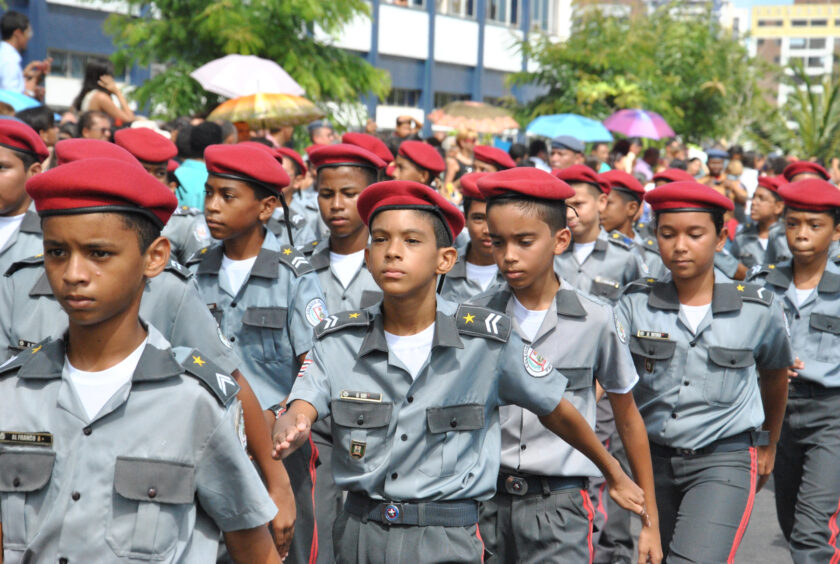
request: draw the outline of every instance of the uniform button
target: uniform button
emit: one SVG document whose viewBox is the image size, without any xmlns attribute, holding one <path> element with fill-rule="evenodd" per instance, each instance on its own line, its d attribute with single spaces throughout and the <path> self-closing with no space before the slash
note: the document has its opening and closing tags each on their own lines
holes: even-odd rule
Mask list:
<svg viewBox="0 0 840 564">
<path fill-rule="evenodd" d="M 360 426 L 364 424 L 364 417 L 365 416 L 361 415 L 357 418 L 357 425 L 361 425 Z"/>
<path fill-rule="evenodd" d="M 88 427 L 83 428 L 83 434 L 87 436 L 91 435 L 92 431 L 91 427 L 87 426 Z"/>
<path fill-rule="evenodd" d="M 235 342 L 236 338 L 235 336 L 231 336 L 229 339 L 230 342 Z"/>
<path fill-rule="evenodd" d="M 413 396 L 408 396 L 407 399 L 408 403 L 412 403 L 414 400 Z"/>
<path fill-rule="evenodd" d="M 237 302 L 233 302 L 230 304 L 232 308 L 235 308 L 237 306 Z"/>
<path fill-rule="evenodd" d="M 693 347 L 697 346 L 696 345 L 696 342 L 692 342 L 694 341 L 690 342 L 690 346 Z"/>
<path fill-rule="evenodd" d="M 731 359 L 730 362 L 731 365 L 735 365 L 736 364 L 736 360 L 735 359 Z"/>
<path fill-rule="evenodd" d="M 392 480 L 396 480 L 398 477 L 398 473 L 395 472 L 391 474 L 391 478 Z"/>
<path fill-rule="evenodd" d="M 71 495 L 71 497 L 73 501 L 78 501 L 80 498 L 80 493 L 78 492 L 73 492 Z"/>
<path fill-rule="evenodd" d="M 800 314 L 796 314 L 795 317 L 796 319 L 800 319 Z"/>
<path fill-rule="evenodd" d="M 689 381 L 685 380 L 683 384 L 686 386 L 689 386 L 690 385 Z"/>
<path fill-rule="evenodd" d="M 524 444 L 522 445 L 521 446 L 521 450 L 525 451 L 527 447 L 528 446 Z"/>
<path fill-rule="evenodd" d="M 450 427 L 452 428 L 456 428 L 457 426 L 457 420 L 456 418 L 452 418 L 450 421 Z"/>
<path fill-rule="evenodd" d="M 677 418 L 677 414 L 676 413 L 672 413 L 671 417 L 672 419 L 676 419 Z"/>
<path fill-rule="evenodd" d="M 347 297 L 346 296 L 342 296 L 342 301 L 346 301 Z"/>
<path fill-rule="evenodd" d="M 69 560 L 66 558 L 63 557 L 58 559 L 59 564 L 69 564 Z"/>
<path fill-rule="evenodd" d="M 401 436 L 401 440 L 403 441 L 407 441 L 408 439 L 408 438 L 407 434 L 402 434 Z"/>
<path fill-rule="evenodd" d="M 149 488 L 148 492 L 147 493 L 149 498 L 154 498 L 157 496 L 157 492 L 155 488 Z"/>
<path fill-rule="evenodd" d="M 12 484 L 15 488 L 19 487 L 21 482 L 20 481 L 19 477 L 15 477 L 13 480 Z"/>
</svg>

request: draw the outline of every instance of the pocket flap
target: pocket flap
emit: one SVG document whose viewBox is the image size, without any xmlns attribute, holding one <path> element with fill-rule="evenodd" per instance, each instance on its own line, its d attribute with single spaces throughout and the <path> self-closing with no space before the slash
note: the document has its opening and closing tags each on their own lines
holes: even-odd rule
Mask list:
<svg viewBox="0 0 840 564">
<path fill-rule="evenodd" d="M 631 336 L 629 345 L 631 353 L 656 360 L 664 360 L 672 357 L 676 347 L 676 341 L 664 339 L 655 339 L 633 336 Z"/>
<path fill-rule="evenodd" d="M 244 315 L 242 321 L 243 325 L 273 329 L 284 329 L 287 316 L 287 309 L 278 307 L 248 307 Z"/>
<path fill-rule="evenodd" d="M 29 451 L 0 451 L 0 492 L 29 492 L 39 490 L 47 484 L 51 476 L 56 455 L 54 451 L 46 450 L 33 450 Z"/>
<path fill-rule="evenodd" d="M 118 457 L 116 461 L 114 484 L 117 493 L 127 499 L 157 503 L 180 504 L 192 503 L 195 496 L 195 466 L 177 462 L 127 457 Z"/>
<path fill-rule="evenodd" d="M 732 349 L 720 347 L 709 347 L 709 357 L 712 362 L 719 366 L 729 368 L 743 368 L 751 366 L 755 363 L 753 352 L 751 349 Z"/>
<path fill-rule="evenodd" d="M 392 403 L 371 403 L 349 400 L 332 400 L 331 407 L 331 415 L 337 425 L 345 427 L 352 427 L 361 429 L 387 427 L 390 422 L 392 411 Z"/>
<path fill-rule="evenodd" d="M 568 390 L 579 390 L 589 388 L 593 386 L 593 371 L 591 367 L 555 367 L 568 381 L 566 388 Z"/>
<path fill-rule="evenodd" d="M 620 293 L 621 285 L 619 282 L 597 277 L 592 283 L 590 289 L 591 293 L 597 296 L 605 296 L 611 298 L 617 298 Z"/>
<path fill-rule="evenodd" d="M 430 432 L 435 433 L 443 433 L 453 431 L 471 431 L 480 429 L 484 427 L 484 406 L 476 404 L 468 404 L 443 407 L 435 407 L 427 409 L 427 420 Z"/>
<path fill-rule="evenodd" d="M 840 317 L 817 313 L 812 313 L 810 316 L 810 326 L 815 329 L 822 332 L 828 332 L 834 334 L 840 334 Z"/>
</svg>

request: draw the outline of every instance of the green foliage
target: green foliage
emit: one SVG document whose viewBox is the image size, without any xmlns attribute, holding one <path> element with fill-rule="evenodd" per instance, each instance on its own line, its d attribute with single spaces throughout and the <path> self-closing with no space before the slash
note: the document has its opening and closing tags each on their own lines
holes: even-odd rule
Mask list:
<svg viewBox="0 0 840 564">
<path fill-rule="evenodd" d="M 127 0 L 132 13 L 141 13 L 139 17 L 114 13 L 106 23 L 106 31 L 112 35 L 117 49 L 113 59 L 119 70 L 133 64 L 164 63 L 167 69 L 139 87 L 132 93 L 140 104 L 147 105 L 163 117 L 172 117 L 210 109 L 219 102 L 219 98 L 205 91 L 187 74 L 203 64 L 227 54 L 252 54 L 276 61 L 305 89 L 309 98 L 315 101 L 355 101 L 368 92 L 383 98 L 390 89 L 389 77 L 385 72 L 374 68 L 358 55 L 313 39 L 315 25 L 333 36 L 356 16 L 369 13 L 368 4 L 361 0 L 209 0 Z"/>
<path fill-rule="evenodd" d="M 730 135 L 734 130 L 745 135 L 754 121 L 760 120 L 769 107 L 757 80 L 769 69 L 759 67 L 756 59 L 751 59 L 743 45 L 713 22 L 713 18 L 672 16 L 667 9 L 623 19 L 605 16 L 597 11 L 587 11 L 575 27 L 570 38 L 563 43 L 554 43 L 546 37 L 537 37 L 521 44 L 525 55 L 538 64 L 540 71 L 515 73 L 510 81 L 514 84 L 536 84 L 546 89 L 546 93 L 527 105 L 525 111 L 529 118 L 556 113 L 576 113 L 603 120 L 618 109 L 639 107 L 660 113 L 678 134 L 688 141 L 698 142 Z"/>
<path fill-rule="evenodd" d="M 794 88 L 788 98 L 785 108 L 788 118 L 797 125 L 797 131 L 789 138 L 789 148 L 792 153 L 803 159 L 815 157 L 827 163 L 840 153 L 840 78 L 831 76 L 813 77 L 808 75 L 800 59 L 792 59 L 790 66 L 792 73 L 789 82 Z"/>
</svg>

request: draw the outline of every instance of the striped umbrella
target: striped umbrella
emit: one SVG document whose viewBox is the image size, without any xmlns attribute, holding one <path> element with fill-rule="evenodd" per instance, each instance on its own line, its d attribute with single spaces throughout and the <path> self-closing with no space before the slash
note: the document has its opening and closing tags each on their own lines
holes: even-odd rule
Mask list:
<svg viewBox="0 0 840 564">
<path fill-rule="evenodd" d="M 433 124 L 445 126 L 458 130 L 472 130 L 479 133 L 494 134 L 499 134 L 506 130 L 519 128 L 519 124 L 507 110 L 480 102 L 470 101 L 455 101 L 431 112 L 428 117 Z"/>
<path fill-rule="evenodd" d="M 275 128 L 303 124 L 324 117 L 325 113 L 307 99 L 289 94 L 257 93 L 228 100 L 217 107 L 208 116 L 208 120 L 226 120 L 232 122 L 244 122 L 255 128 Z"/>
</svg>

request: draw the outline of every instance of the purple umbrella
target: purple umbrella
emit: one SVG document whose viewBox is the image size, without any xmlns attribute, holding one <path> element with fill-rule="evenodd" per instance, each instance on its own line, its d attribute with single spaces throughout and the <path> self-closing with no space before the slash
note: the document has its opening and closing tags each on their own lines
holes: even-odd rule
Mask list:
<svg viewBox="0 0 840 564">
<path fill-rule="evenodd" d="M 625 109 L 615 113 L 602 122 L 608 130 L 622 134 L 629 137 L 640 137 L 654 139 L 658 139 L 670 137 L 675 137 L 675 133 L 662 116 L 654 112 L 638 109 Z"/>
</svg>

